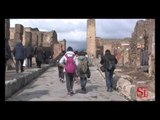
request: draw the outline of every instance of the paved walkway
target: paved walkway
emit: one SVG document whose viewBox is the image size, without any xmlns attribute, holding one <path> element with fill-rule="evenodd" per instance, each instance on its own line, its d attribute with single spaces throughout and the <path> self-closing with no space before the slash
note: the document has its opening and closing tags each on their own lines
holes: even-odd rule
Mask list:
<svg viewBox="0 0 160 120">
<path fill-rule="evenodd" d="M 66 83 L 61 83 L 59 80 L 58 75 L 58 71 L 57 67 L 51 67 L 44 73 L 37 78 L 31 83 L 16 93 L 11 97 L 6 100 L 7 101 L 127 101 L 125 98 L 115 91 L 111 92 L 107 92 L 106 89 L 106 84 L 103 78 L 100 74 L 96 67 L 91 67 L 91 77 L 88 81 L 86 89 L 87 89 L 87 93 L 85 94 L 81 93 L 80 90 L 81 89 L 79 84 L 74 84 L 73 91 L 74 89 L 75 94 L 72 96 L 68 96 L 67 93 L 66 87 Z"/>
<path fill-rule="evenodd" d="M 5 73 L 5 81 L 12 80 L 15 78 L 17 78 L 26 74 L 33 71 L 40 69 L 40 68 L 38 68 L 34 65 L 30 68 L 24 67 L 24 72 L 20 72 L 20 70 L 18 74 L 16 71 L 17 70 L 7 70 Z M 49 65 L 50 64 L 42 64 L 42 67 L 41 65 L 42 68 Z"/>
</svg>

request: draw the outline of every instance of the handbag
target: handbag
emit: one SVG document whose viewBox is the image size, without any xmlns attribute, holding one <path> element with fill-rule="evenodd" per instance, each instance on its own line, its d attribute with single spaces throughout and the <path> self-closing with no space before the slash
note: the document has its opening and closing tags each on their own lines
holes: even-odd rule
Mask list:
<svg viewBox="0 0 160 120">
<path fill-rule="evenodd" d="M 27 59 L 25 59 L 23 63 L 23 66 L 26 67 L 27 65 Z"/>
<path fill-rule="evenodd" d="M 100 69 L 102 72 L 105 72 L 105 70 L 104 66 L 101 66 Z"/>
</svg>

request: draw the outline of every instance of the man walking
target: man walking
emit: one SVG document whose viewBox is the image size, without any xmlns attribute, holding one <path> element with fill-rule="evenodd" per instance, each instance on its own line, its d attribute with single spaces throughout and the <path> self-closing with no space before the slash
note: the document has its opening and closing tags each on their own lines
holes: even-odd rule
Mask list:
<svg viewBox="0 0 160 120">
<path fill-rule="evenodd" d="M 106 82 L 107 90 L 108 92 L 112 92 L 113 90 L 113 73 L 116 67 L 117 61 L 116 57 L 115 56 L 111 54 L 110 50 L 106 50 L 105 53 L 105 54 L 102 58 L 100 62 L 104 67 L 105 69 L 105 74 Z"/>
<path fill-rule="evenodd" d="M 22 73 L 24 71 L 23 66 L 24 59 L 26 58 L 26 52 L 21 40 L 18 40 L 18 42 L 15 47 L 13 51 L 14 57 L 15 55 L 16 65 L 16 70 L 17 74 L 19 71 L 19 63 L 20 61 L 21 71 Z"/>
</svg>

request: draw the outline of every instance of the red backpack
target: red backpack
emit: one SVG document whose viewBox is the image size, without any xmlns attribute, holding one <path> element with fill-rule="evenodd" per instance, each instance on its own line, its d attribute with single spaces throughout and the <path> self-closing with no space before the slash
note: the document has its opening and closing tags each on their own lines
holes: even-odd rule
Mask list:
<svg viewBox="0 0 160 120">
<path fill-rule="evenodd" d="M 72 57 L 68 57 L 67 55 L 64 56 L 67 58 L 65 66 L 65 72 L 68 73 L 75 73 L 76 68 L 74 60 L 74 54 Z"/>
</svg>

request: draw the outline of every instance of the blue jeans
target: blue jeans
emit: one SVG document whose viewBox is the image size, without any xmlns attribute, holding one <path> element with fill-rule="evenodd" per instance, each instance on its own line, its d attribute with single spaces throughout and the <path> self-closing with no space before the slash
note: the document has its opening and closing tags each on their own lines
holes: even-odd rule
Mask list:
<svg viewBox="0 0 160 120">
<path fill-rule="evenodd" d="M 105 73 L 106 83 L 107 88 L 109 89 L 113 88 L 113 71 L 107 71 L 106 69 Z"/>
<path fill-rule="evenodd" d="M 83 90 L 86 86 L 87 81 L 87 77 L 83 77 L 85 76 L 81 77 L 80 78 L 81 88 L 83 88 Z"/>
</svg>

